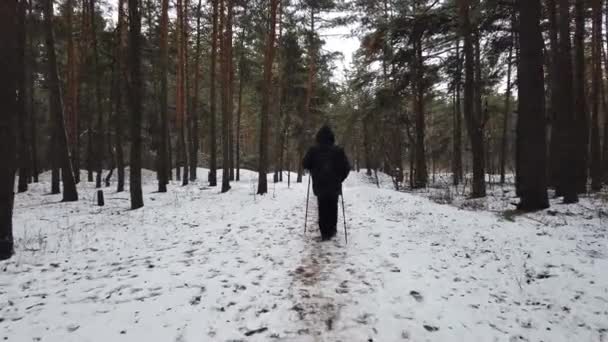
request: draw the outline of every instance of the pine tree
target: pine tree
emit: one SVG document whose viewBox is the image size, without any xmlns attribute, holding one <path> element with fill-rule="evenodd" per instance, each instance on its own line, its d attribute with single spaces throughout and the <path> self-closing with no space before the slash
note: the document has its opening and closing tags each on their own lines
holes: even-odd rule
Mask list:
<svg viewBox="0 0 608 342">
<path fill-rule="evenodd" d="M 54 147 L 53 152 L 57 154 L 52 158 L 58 161 L 62 172 L 63 188 L 63 201 L 78 201 L 78 196 L 67 143 L 67 137 L 64 120 L 61 86 L 58 74 L 57 65 L 57 60 L 55 50 L 55 39 L 53 29 L 53 0 L 44 0 L 43 3 L 45 36 L 47 53 L 48 71 L 48 78 L 49 100 L 51 115 L 53 123 Z"/>
<path fill-rule="evenodd" d="M 129 90 L 130 128 L 131 135 L 130 168 L 130 185 L 131 209 L 137 209 L 144 206 L 142 191 L 141 168 L 142 139 L 141 134 L 142 108 L 142 83 L 141 60 L 141 25 L 140 0 L 128 0 L 129 18 L 129 61 L 128 59 L 130 81 L 128 86 Z"/>
<path fill-rule="evenodd" d="M 518 143 L 526 147 L 519 150 L 517 158 L 519 165 L 520 174 L 518 186 L 521 192 L 521 202 L 517 205 L 520 210 L 529 211 L 540 210 L 549 207 L 546 176 L 546 149 L 544 95 L 543 50 L 542 34 L 540 29 L 541 7 L 540 0 L 520 0 L 517 2 L 520 18 L 520 25 L 519 44 L 521 49 L 518 69 L 519 113 L 517 127 L 517 135 Z"/>
</svg>

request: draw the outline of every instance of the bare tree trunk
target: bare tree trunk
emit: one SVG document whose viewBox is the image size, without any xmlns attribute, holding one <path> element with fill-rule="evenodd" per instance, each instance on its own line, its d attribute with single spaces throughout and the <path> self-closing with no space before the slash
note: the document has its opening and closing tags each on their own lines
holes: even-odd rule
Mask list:
<svg viewBox="0 0 608 342">
<path fill-rule="evenodd" d="M 222 187 L 221 192 L 224 193 L 230 190 L 230 128 L 232 104 L 232 95 L 231 88 L 232 78 L 231 74 L 232 62 L 231 54 L 232 46 L 232 27 L 233 5 L 233 0 L 220 0 L 220 11 L 222 39 L 221 41 L 222 51 L 221 55 L 222 67 L 222 134 L 223 169 L 222 178 Z M 225 8 L 227 13 L 224 13 L 224 6 Z"/>
<path fill-rule="evenodd" d="M 520 150 L 518 161 L 521 172 L 520 179 L 521 199 L 517 209 L 528 211 L 542 210 L 549 207 L 547 191 L 546 168 L 546 136 L 544 101 L 543 45 L 540 23 L 541 15 L 541 5 L 540 0 L 517 1 L 520 17 L 520 33 L 519 38 L 521 53 L 519 64 L 519 114 L 517 126 L 517 140 L 527 148 Z"/>
<path fill-rule="evenodd" d="M 591 180 L 591 189 L 598 192 L 602 187 L 601 153 L 599 121 L 600 114 L 601 88 L 602 76 L 603 74 L 601 52 L 602 44 L 602 0 L 593 0 L 593 28 L 592 51 L 592 63 L 593 67 L 592 80 L 592 110 L 591 133 L 591 166 L 590 170 Z"/>
<path fill-rule="evenodd" d="M 311 112 L 311 102 L 314 95 L 315 89 L 316 61 L 316 55 L 317 51 L 316 49 L 315 34 L 316 30 L 315 23 L 315 9 L 312 4 L 310 7 L 310 23 L 308 61 L 308 77 L 306 85 L 306 93 L 303 114 L 301 131 L 299 145 L 299 156 L 301 160 L 304 155 L 307 143 L 309 139 L 309 123 Z M 303 171 L 301 165 L 299 165 L 298 172 L 297 183 L 301 183 Z"/>
<path fill-rule="evenodd" d="M 585 52 L 585 37 L 586 33 L 585 26 L 585 0 L 575 0 L 575 23 L 574 54 L 575 58 L 574 75 L 574 121 L 576 129 L 574 135 L 576 140 L 575 166 L 575 178 L 570 181 L 575 183 L 577 193 L 587 193 L 588 168 L 589 156 L 589 129 L 588 106 L 586 97 Z"/>
<path fill-rule="evenodd" d="M 210 117 L 209 123 L 210 135 L 210 169 L 208 179 L 210 186 L 217 186 L 217 149 L 216 126 L 216 80 L 217 68 L 216 64 L 217 60 L 218 32 L 218 0 L 212 0 L 213 13 L 212 16 L 212 32 L 211 43 L 212 47 L 210 69 Z"/>
<path fill-rule="evenodd" d="M 244 68 L 245 64 L 245 56 L 244 47 L 245 31 L 246 29 L 244 24 L 243 26 L 241 38 L 239 65 L 239 83 L 237 108 L 236 137 L 236 154 L 235 158 L 236 170 L 236 176 L 235 174 L 236 181 L 240 181 L 240 161 L 241 129 L 241 118 L 242 114 L 244 82 L 245 72 Z M 246 11 L 246 7 L 244 7 L 244 11 Z"/>
<path fill-rule="evenodd" d="M 426 188 L 428 181 L 428 173 L 426 160 L 425 137 L 426 126 L 425 119 L 425 108 L 424 104 L 425 100 L 425 92 L 423 84 L 424 66 L 423 62 L 422 41 L 421 35 L 414 42 L 414 52 L 415 56 L 414 69 L 414 101 L 415 131 L 416 136 L 415 147 L 416 151 L 415 168 L 416 170 L 415 175 L 414 188 Z"/>
<path fill-rule="evenodd" d="M 575 180 L 577 179 L 576 164 L 578 161 L 575 155 L 577 152 L 577 140 L 576 119 L 574 114 L 573 87 L 573 69 L 571 53 L 572 53 L 570 38 L 570 10 L 569 5 L 570 1 L 566 0 L 559 0 L 559 51 L 557 80 L 558 86 L 558 97 L 560 101 L 555 133 L 553 138 L 558 139 L 559 163 L 556 193 L 560 196 L 564 196 L 564 203 L 574 203 L 578 202 L 577 184 Z"/>
<path fill-rule="evenodd" d="M 473 40 L 473 34 L 470 21 L 470 0 L 460 0 L 459 7 L 461 33 L 464 37 L 465 73 L 464 96 L 464 114 L 470 139 L 473 157 L 473 186 L 472 197 L 485 197 L 485 178 L 484 163 L 483 140 L 483 128 L 480 116 L 481 112 L 478 104 L 476 109 L 475 102 L 475 64 Z"/>
<path fill-rule="evenodd" d="M 130 174 L 130 185 L 131 209 L 137 209 L 144 206 L 141 182 L 141 160 L 142 146 L 141 132 L 142 110 L 142 84 L 141 61 L 141 15 L 139 6 L 140 0 L 128 0 L 129 8 L 129 71 L 130 75 L 129 92 L 129 101 L 131 114 L 130 129 L 131 133 Z"/>
<path fill-rule="evenodd" d="M 95 147 L 96 145 L 95 157 L 96 181 L 96 188 L 101 188 L 102 184 L 103 161 L 104 157 L 104 150 L 105 146 L 104 141 L 104 125 L 100 76 L 98 49 L 96 24 L 95 15 L 95 0 L 89 0 L 90 29 L 91 37 L 93 60 L 92 75 L 95 88 L 95 94 L 94 113 L 97 114 L 97 122 L 95 136 Z"/>
<path fill-rule="evenodd" d="M 177 31 L 176 35 L 177 43 L 177 52 L 176 85 L 176 123 L 179 136 L 179 147 L 177 168 L 178 178 L 180 167 L 183 167 L 184 174 L 181 178 L 184 186 L 188 184 L 187 165 L 187 155 L 185 137 L 185 124 L 186 109 L 185 92 L 186 74 L 185 70 L 186 58 L 185 52 L 187 43 L 186 38 L 185 13 L 183 0 L 177 0 Z"/>
<path fill-rule="evenodd" d="M 123 146 L 123 124 L 122 120 L 123 108 L 123 100 L 122 91 L 126 88 L 124 76 L 127 74 L 127 70 L 125 58 L 125 53 L 127 45 L 127 22 L 125 12 L 125 8 L 126 0 L 119 0 L 118 19 L 118 25 L 117 32 L 118 40 L 116 56 L 117 64 L 114 91 L 116 92 L 114 97 L 115 105 L 114 113 L 115 139 L 116 162 L 117 174 L 118 178 L 117 185 L 117 192 L 123 192 L 125 181 L 125 166 Z"/>
<path fill-rule="evenodd" d="M 63 201 L 77 201 L 78 197 L 67 142 L 67 138 L 64 120 L 62 98 L 59 76 L 58 76 L 53 28 L 53 7 L 52 0 L 44 0 L 44 19 L 48 66 L 48 81 L 50 110 L 52 114 L 56 144 L 56 151 L 61 164 L 63 185 Z"/>
<path fill-rule="evenodd" d="M 455 85 L 455 89 L 454 134 L 453 159 L 453 184 L 456 186 L 462 182 L 463 171 L 462 170 L 462 122 L 461 99 L 462 77 L 462 65 L 463 55 L 460 46 L 460 38 L 458 38 L 456 43 L 457 65 Z"/>
<path fill-rule="evenodd" d="M 515 33 L 511 32 L 511 45 L 509 49 L 509 53 L 507 61 L 507 86 L 505 94 L 505 104 L 503 120 L 502 135 L 501 147 L 500 168 L 500 184 L 505 184 L 506 163 L 507 155 L 508 136 L 509 120 L 511 113 L 511 109 L 512 75 L 513 51 L 515 42 L 514 39 L 514 34 Z"/>
<path fill-rule="evenodd" d="M 33 177 L 33 182 L 38 183 L 39 177 L 37 135 L 37 122 L 35 104 L 35 83 L 36 59 L 33 55 L 34 49 L 33 29 L 34 25 L 32 2 L 33 1 L 29 0 L 28 5 L 28 19 L 26 32 L 28 31 L 27 37 L 28 41 L 28 61 L 26 65 L 28 65 L 28 87 L 29 117 L 30 123 L 29 127 L 30 131 L 31 149 L 31 169 Z"/>
<path fill-rule="evenodd" d="M 269 143 L 269 118 L 270 102 L 272 94 L 272 66 L 274 57 L 276 32 L 277 8 L 279 0 L 271 0 L 269 8 L 270 12 L 269 16 L 270 20 L 268 34 L 266 38 L 266 48 L 264 58 L 264 78 L 261 110 L 261 114 L 259 154 L 258 181 L 258 188 L 257 193 L 261 195 L 266 194 L 268 190 L 267 185 Z"/>
<path fill-rule="evenodd" d="M 1 1 L 0 6 L 0 103 L 4 109 L 0 117 L 0 153 L 3 157 L 3 161 L 0 165 L 0 260 L 7 260 L 14 254 L 13 241 L 13 225 L 12 221 L 14 198 L 14 188 L 16 164 L 15 125 L 18 109 L 17 104 L 18 71 L 19 56 L 17 52 L 20 43 L 16 34 L 17 30 L 18 1 Z"/>
<path fill-rule="evenodd" d="M 80 182 L 80 169 L 78 142 L 79 138 L 78 125 L 78 100 L 80 83 L 78 70 L 80 69 L 80 63 L 78 59 L 76 44 L 74 43 L 73 24 L 73 0 L 67 0 L 66 5 L 68 38 L 67 55 L 67 94 L 65 104 L 64 102 L 67 125 L 68 144 L 70 145 L 72 161 L 75 175 L 76 184 Z"/>
<path fill-rule="evenodd" d="M 190 148 L 190 181 L 196 181 L 197 177 L 198 157 L 199 145 L 200 145 L 199 138 L 199 112 L 198 114 L 199 97 L 200 61 L 201 47 L 201 15 L 202 1 L 198 0 L 196 19 L 197 17 L 196 38 L 195 62 L 194 69 L 195 76 L 194 83 L 194 98 L 189 117 L 190 125 L 190 139 L 191 143 Z"/>
<path fill-rule="evenodd" d="M 17 103 L 19 141 L 18 150 L 18 163 L 19 169 L 18 192 L 22 193 L 28 190 L 29 167 L 28 158 L 28 144 L 26 123 L 28 122 L 27 100 L 26 70 L 26 4 L 25 0 L 20 0 L 18 4 L 17 29 L 17 48 L 16 52 L 18 56 L 16 67 L 16 72 L 18 72 L 17 83 L 18 94 Z"/>
<path fill-rule="evenodd" d="M 168 70 L 168 15 L 169 0 L 163 0 L 161 7 L 160 34 L 160 71 L 160 119 L 161 123 L 160 132 L 159 157 L 158 166 L 158 191 L 162 193 L 167 192 L 167 185 L 169 181 L 170 165 L 168 154 L 169 149 L 168 144 L 169 137 L 168 136 L 169 131 L 168 122 L 168 102 L 167 98 L 168 90 L 167 74 Z"/>
<path fill-rule="evenodd" d="M 30 171 L 31 181 L 38 183 L 38 176 L 39 172 L 38 167 L 37 136 L 37 121 L 35 107 L 35 80 L 36 60 L 34 57 L 33 21 L 32 4 L 31 0 L 27 0 L 28 14 L 26 20 L 26 64 L 27 92 L 26 96 L 27 100 L 28 123 L 29 155 L 29 160 L 28 160 Z"/>
<path fill-rule="evenodd" d="M 551 130 L 549 154 L 549 186 L 553 187 L 557 186 L 559 179 L 559 145 L 559 141 L 556 137 L 558 122 L 560 101 L 558 96 L 559 92 L 558 76 L 559 70 L 559 56 L 558 29 L 557 9 L 555 0 L 547 0 L 547 4 L 549 24 L 549 32 L 551 55 L 551 66 L 549 71 L 550 79 L 550 91 L 551 95 L 550 100 L 549 116 L 551 125 Z"/>
</svg>

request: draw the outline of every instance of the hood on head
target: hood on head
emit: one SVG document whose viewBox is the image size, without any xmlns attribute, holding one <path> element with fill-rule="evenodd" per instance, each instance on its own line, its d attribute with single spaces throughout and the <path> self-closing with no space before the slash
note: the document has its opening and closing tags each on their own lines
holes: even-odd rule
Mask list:
<svg viewBox="0 0 608 342">
<path fill-rule="evenodd" d="M 333 145 L 335 142 L 335 137 L 333 132 L 329 126 L 328 125 L 324 125 L 318 132 L 316 135 L 316 140 L 318 144 L 323 145 Z"/>
</svg>

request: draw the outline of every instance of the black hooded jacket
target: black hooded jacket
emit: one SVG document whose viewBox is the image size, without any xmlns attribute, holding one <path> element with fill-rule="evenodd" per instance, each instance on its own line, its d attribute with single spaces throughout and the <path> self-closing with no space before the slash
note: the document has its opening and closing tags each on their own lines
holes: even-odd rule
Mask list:
<svg viewBox="0 0 608 342">
<path fill-rule="evenodd" d="M 343 149 L 335 145 L 335 138 L 333 132 L 328 126 L 323 126 L 316 135 L 316 140 L 317 144 L 309 149 L 303 161 L 303 168 L 310 171 L 313 179 L 313 191 L 315 195 L 320 196 L 339 195 L 341 191 L 341 184 L 347 177 L 351 168 L 349 162 Z"/>
</svg>

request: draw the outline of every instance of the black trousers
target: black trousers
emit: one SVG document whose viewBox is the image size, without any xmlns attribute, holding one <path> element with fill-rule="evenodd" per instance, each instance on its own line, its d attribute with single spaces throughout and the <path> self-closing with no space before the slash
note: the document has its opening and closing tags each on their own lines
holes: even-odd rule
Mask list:
<svg viewBox="0 0 608 342">
<path fill-rule="evenodd" d="M 322 238 L 330 238 L 336 235 L 337 231 L 338 207 L 338 195 L 328 194 L 330 195 L 321 195 L 317 197 L 318 200 L 319 226 L 321 233 Z"/>
</svg>

